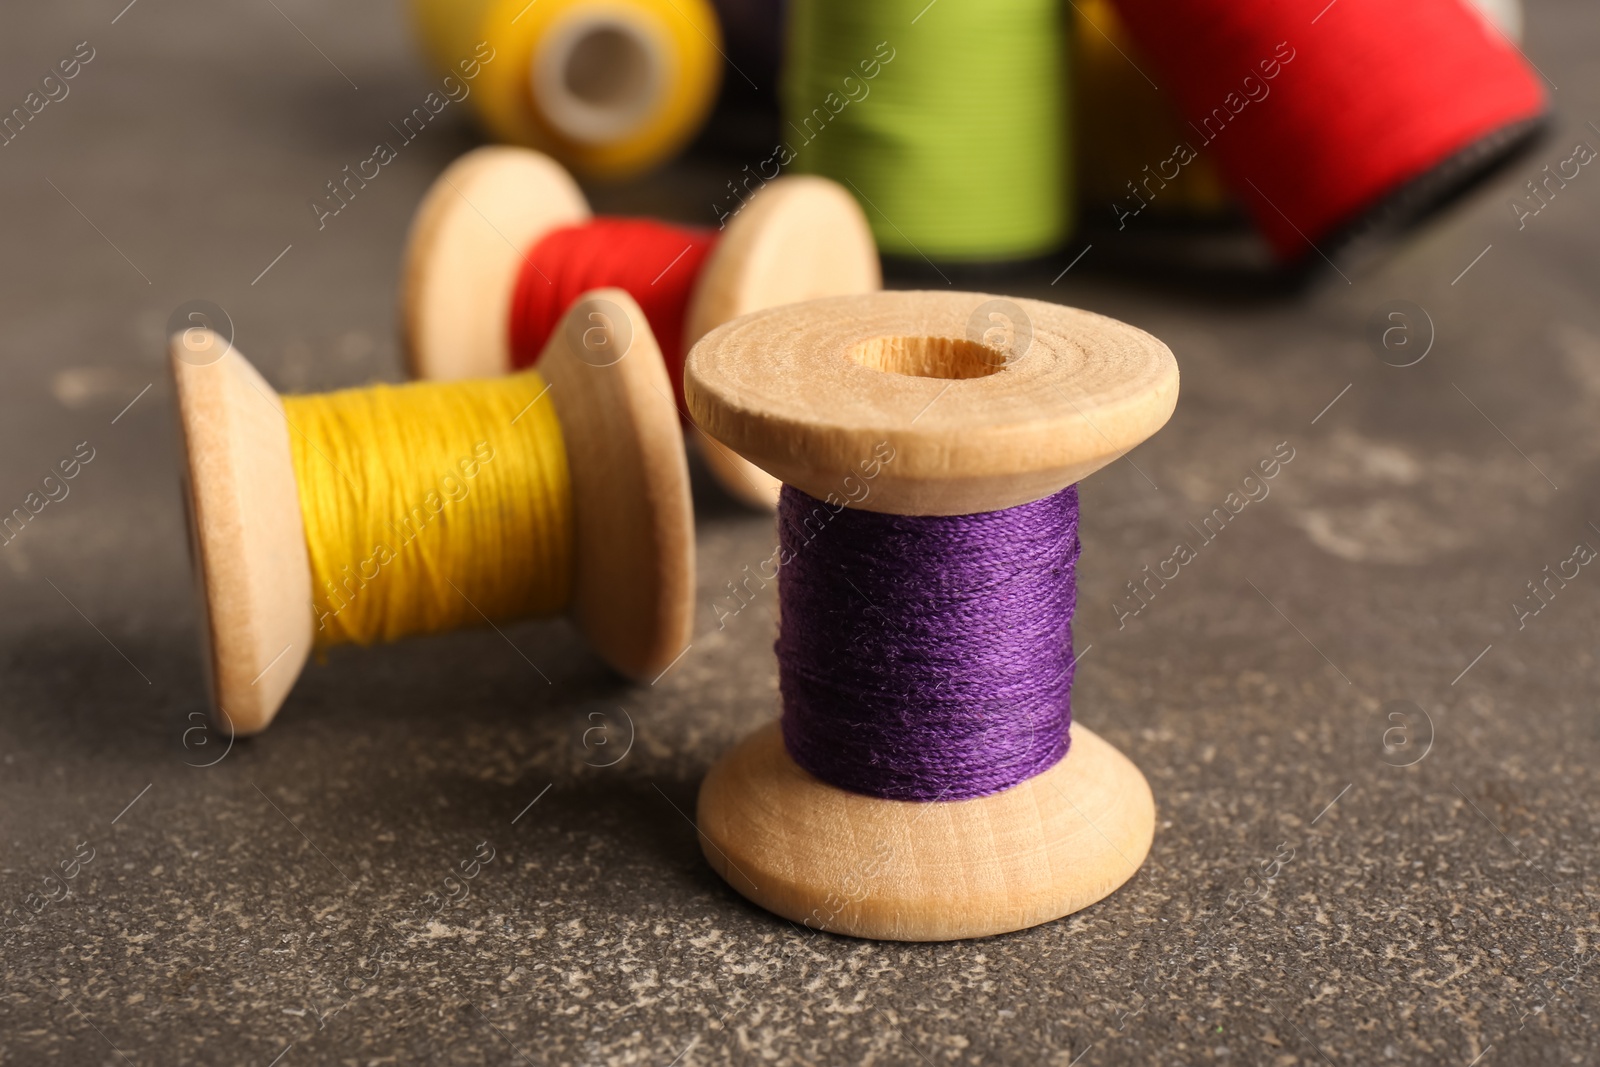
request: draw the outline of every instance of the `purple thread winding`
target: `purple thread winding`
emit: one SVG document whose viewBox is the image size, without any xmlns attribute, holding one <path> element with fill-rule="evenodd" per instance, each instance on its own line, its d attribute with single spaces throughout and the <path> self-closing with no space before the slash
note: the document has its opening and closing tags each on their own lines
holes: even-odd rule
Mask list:
<svg viewBox="0 0 1600 1067">
<path fill-rule="evenodd" d="M 784 742 L 791 758 L 816 777 L 847 790 L 890 799 L 921 801 L 969 799 L 1005 790 L 1055 765 L 1068 752 L 1073 665 L 1071 623 L 1075 605 L 1075 567 L 1080 550 L 1076 486 L 1016 508 L 961 516 L 911 517 L 834 507 L 784 485 L 779 506 L 781 623 L 777 642 Z"/>
</svg>

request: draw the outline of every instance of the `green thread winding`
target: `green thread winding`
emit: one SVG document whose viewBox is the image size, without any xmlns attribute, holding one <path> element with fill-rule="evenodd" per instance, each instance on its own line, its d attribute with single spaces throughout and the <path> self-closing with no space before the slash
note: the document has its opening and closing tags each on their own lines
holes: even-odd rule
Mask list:
<svg viewBox="0 0 1600 1067">
<path fill-rule="evenodd" d="M 881 251 L 948 262 L 1017 259 L 1046 253 L 1062 245 L 1070 229 L 1072 194 L 1069 160 L 1066 19 L 1056 0 L 792 0 L 783 93 L 787 144 L 793 148 L 797 168 L 835 178 L 861 199 Z"/>
</svg>

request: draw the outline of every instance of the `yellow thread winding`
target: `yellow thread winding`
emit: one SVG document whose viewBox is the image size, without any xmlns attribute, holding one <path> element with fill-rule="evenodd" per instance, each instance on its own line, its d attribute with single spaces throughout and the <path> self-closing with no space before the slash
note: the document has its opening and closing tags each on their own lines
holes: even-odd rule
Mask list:
<svg viewBox="0 0 1600 1067">
<path fill-rule="evenodd" d="M 284 399 L 312 573 L 317 647 L 346 643 L 365 644 L 518 617 L 559 613 L 570 603 L 574 535 L 570 477 L 560 425 L 543 378 L 531 371 L 493 380 L 384 386 Z"/>
<path fill-rule="evenodd" d="M 440 69 L 452 72 L 484 42 L 493 49 L 492 58 L 483 64 L 470 98 L 485 127 L 497 140 L 539 148 L 589 176 L 612 179 L 628 177 L 655 166 L 676 153 L 699 131 L 714 104 L 722 73 L 720 25 L 708 0 L 421 0 L 411 0 L 413 19 L 421 40 Z M 549 113 L 539 100 L 540 79 L 567 86 L 574 96 L 608 112 L 612 107 L 632 117 L 613 130 L 596 115 L 576 117 L 581 135 Z M 590 50 L 577 56 L 571 70 L 555 70 L 552 47 L 570 34 L 591 38 Z"/>
</svg>

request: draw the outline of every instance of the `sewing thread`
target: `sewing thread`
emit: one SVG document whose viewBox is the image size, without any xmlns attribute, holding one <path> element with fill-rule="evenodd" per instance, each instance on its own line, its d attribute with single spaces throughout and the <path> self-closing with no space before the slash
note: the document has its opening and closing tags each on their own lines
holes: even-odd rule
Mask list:
<svg viewBox="0 0 1600 1067">
<path fill-rule="evenodd" d="M 862 794 L 909 801 L 963 800 L 1004 791 L 1054 766 L 1068 751 L 1074 665 L 1071 630 L 1079 543 L 1077 487 L 1015 508 L 961 516 L 902 516 L 831 506 L 787 485 L 779 501 L 781 620 L 777 648 L 785 746 L 796 763 L 825 782 Z"/>
<path fill-rule="evenodd" d="M 795 150 L 799 169 L 832 177 L 856 192 L 881 250 L 889 254 L 945 261 L 997 261 L 1045 254 L 1061 244 L 1070 228 L 1071 178 L 1068 161 L 1066 8 L 1050 0 L 991 0 L 982 4 L 927 4 L 925 0 L 795 0 L 791 7 L 783 95 L 786 138 Z"/>
<path fill-rule="evenodd" d="M 384 641 L 506 619 L 559 613 L 570 601 L 574 539 L 570 476 L 559 420 L 543 379 L 533 371 L 497 379 L 375 387 L 283 398 L 310 561 L 317 646 Z"/>
<path fill-rule="evenodd" d="M 1115 0 L 1119 15 L 1188 120 L 1184 148 L 1207 150 L 1280 259 L 1289 262 L 1327 253 L 1322 242 L 1353 235 L 1364 226 L 1395 227 L 1416 219 L 1486 173 L 1526 140 L 1549 106 L 1546 94 L 1512 42 L 1462 0 L 1342 0 L 1333 6 L 1317 0 Z M 1166 186 L 1159 177 L 1153 189 L 1133 190 L 1128 210 L 1141 210 L 1146 198 Z"/>
<path fill-rule="evenodd" d="M 496 55 L 471 99 L 483 124 L 497 140 L 539 148 L 587 175 L 614 179 L 634 175 L 669 159 L 698 131 L 714 104 L 722 73 L 721 37 L 716 14 L 705 0 L 412 0 L 413 23 L 438 69 L 449 71 L 483 41 Z"/>
<path fill-rule="evenodd" d="M 715 231 L 684 228 L 645 219 L 597 218 L 582 224 L 557 228 L 541 237 L 525 254 L 513 291 L 509 329 L 511 359 L 514 367 L 532 367 L 562 317 L 581 294 L 599 288 L 623 288 L 638 302 L 659 345 L 667 371 L 677 393 L 679 412 L 686 410 L 682 396 L 685 319 L 689 302 L 703 265 L 718 240 Z"/>
</svg>

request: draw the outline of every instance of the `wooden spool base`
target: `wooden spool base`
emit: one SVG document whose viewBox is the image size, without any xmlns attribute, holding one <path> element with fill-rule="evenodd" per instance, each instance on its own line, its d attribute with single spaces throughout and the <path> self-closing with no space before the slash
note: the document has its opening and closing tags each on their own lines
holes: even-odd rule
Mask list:
<svg viewBox="0 0 1600 1067">
<path fill-rule="evenodd" d="M 1023 929 L 1067 915 L 1105 898 L 1130 878 L 1149 853 L 1156 809 L 1143 773 L 1116 748 L 1075 721 L 1069 755 L 1055 767 L 1001 794 L 955 802 L 913 803 L 855 794 L 824 783 L 799 767 L 787 754 L 776 722 L 760 730 L 718 761 L 701 785 L 698 812 L 703 851 L 714 869 L 737 891 L 765 909 L 813 928 L 873 939 L 931 941 L 979 937 Z"/>
</svg>

